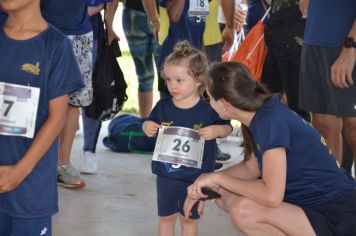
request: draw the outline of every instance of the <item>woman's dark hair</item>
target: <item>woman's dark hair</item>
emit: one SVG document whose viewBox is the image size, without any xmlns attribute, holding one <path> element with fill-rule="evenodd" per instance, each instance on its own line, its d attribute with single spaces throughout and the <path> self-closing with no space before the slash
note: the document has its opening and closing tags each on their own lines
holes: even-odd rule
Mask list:
<svg viewBox="0 0 356 236">
<path fill-rule="evenodd" d="M 215 100 L 221 99 L 222 98 L 236 108 L 246 111 L 257 111 L 271 96 L 271 94 L 267 88 L 254 80 L 248 68 L 243 64 L 236 62 L 226 62 L 213 65 L 210 70 L 206 82 L 207 88 L 211 97 Z M 242 123 L 242 132 L 244 139 L 243 148 L 244 146 L 244 159 L 248 160 L 253 151 L 253 146 L 250 132 L 248 128 Z"/>
</svg>

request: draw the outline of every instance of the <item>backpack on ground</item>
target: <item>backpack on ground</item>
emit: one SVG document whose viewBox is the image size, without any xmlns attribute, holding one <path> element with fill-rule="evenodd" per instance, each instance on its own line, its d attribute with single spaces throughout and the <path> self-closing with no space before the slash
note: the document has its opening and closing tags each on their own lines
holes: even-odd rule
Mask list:
<svg viewBox="0 0 356 236">
<path fill-rule="evenodd" d="M 147 119 L 142 119 L 132 115 L 126 114 L 114 118 L 109 124 L 108 129 L 108 135 L 103 140 L 104 146 L 110 149 L 115 152 L 121 152 L 144 153 L 152 153 L 154 149 L 155 145 L 156 139 L 155 137 L 151 138 L 146 136 L 142 129 L 142 124 Z"/>
</svg>

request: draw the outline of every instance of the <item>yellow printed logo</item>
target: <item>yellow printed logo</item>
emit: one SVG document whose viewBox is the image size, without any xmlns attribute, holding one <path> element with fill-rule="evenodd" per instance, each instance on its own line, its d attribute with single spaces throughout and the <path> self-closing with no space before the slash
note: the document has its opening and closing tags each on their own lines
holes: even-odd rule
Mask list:
<svg viewBox="0 0 356 236">
<path fill-rule="evenodd" d="M 202 126 L 202 123 L 197 124 L 193 125 L 193 129 L 195 130 L 199 130 Z"/>
<path fill-rule="evenodd" d="M 29 64 L 31 63 L 27 63 L 21 66 L 23 67 L 21 68 L 22 70 L 35 75 L 39 75 L 40 71 L 40 66 L 38 61 L 36 64 L 37 65 Z"/>
<path fill-rule="evenodd" d="M 161 122 L 161 125 L 164 126 L 172 126 L 173 125 L 173 121 L 168 121 L 170 122 Z"/>
</svg>

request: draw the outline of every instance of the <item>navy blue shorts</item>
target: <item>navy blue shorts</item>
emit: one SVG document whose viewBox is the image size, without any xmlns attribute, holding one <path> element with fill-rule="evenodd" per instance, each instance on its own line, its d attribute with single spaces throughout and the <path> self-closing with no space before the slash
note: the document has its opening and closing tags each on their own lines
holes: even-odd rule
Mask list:
<svg viewBox="0 0 356 236">
<path fill-rule="evenodd" d="M 0 235 L 3 236 L 52 236 L 52 221 L 51 216 L 46 217 L 42 218 L 28 219 L 23 219 L 12 217 L 5 213 L 0 212 Z"/>
<path fill-rule="evenodd" d="M 193 183 L 176 180 L 157 176 L 156 185 L 157 191 L 157 195 L 158 215 L 162 217 L 172 215 L 179 212 L 182 215 L 184 215 L 183 206 L 184 208 L 184 202 L 186 198 L 187 194 L 187 187 Z M 197 204 L 193 207 L 192 211 L 191 219 L 200 219 L 197 209 L 199 204 Z"/>
<path fill-rule="evenodd" d="M 317 206 L 307 207 L 302 207 L 302 208 L 310 222 L 317 236 L 335 236 L 333 235 L 342 236 L 356 236 L 356 190 L 353 190 L 327 202 Z"/>
</svg>

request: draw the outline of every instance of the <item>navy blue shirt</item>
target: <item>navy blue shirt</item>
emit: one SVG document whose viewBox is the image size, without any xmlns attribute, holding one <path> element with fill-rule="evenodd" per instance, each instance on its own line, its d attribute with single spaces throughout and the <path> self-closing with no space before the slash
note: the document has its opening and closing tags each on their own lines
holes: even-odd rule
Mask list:
<svg viewBox="0 0 356 236">
<path fill-rule="evenodd" d="M 267 150 L 281 147 L 286 149 L 287 171 L 286 187 L 285 192 L 284 201 L 301 206 L 311 206 L 320 204 L 339 196 L 346 192 L 356 188 L 356 182 L 347 174 L 343 168 L 339 168 L 335 158 L 325 144 L 324 140 L 321 136 L 311 125 L 289 109 L 286 105 L 282 104 L 277 96 L 275 96 L 264 104 L 256 113 L 249 127 L 255 147 L 255 154 L 262 174 L 263 154 Z"/>
<path fill-rule="evenodd" d="M 31 145 L 39 130 L 48 119 L 49 109 L 49 102 L 53 99 L 60 96 L 71 93 L 84 86 L 76 60 L 69 39 L 54 27 L 50 25 L 46 30 L 31 39 L 25 40 L 15 40 L 6 36 L 3 29 L 6 18 L 0 15 L 0 49 L 2 60 L 0 60 L 0 82 L 4 83 L 35 87 L 40 89 L 40 93 L 35 124 L 35 133 L 33 138 L 16 136 L 0 135 L 0 165 L 13 165 L 19 162 Z M 58 142 L 59 141 L 55 140 L 43 157 L 36 165 L 33 170 L 24 180 L 21 184 L 12 191 L 5 193 L 0 193 L 0 211 L 14 217 L 27 219 L 32 218 L 49 217 L 58 211 L 57 182 Z"/>
<path fill-rule="evenodd" d="M 354 21 L 356 17 L 356 0 L 310 0 L 309 5 L 308 14 L 304 36 L 304 43 L 311 45 L 327 47 L 342 47 L 344 41 L 352 27 Z"/>
<path fill-rule="evenodd" d="M 61 30 L 64 34 L 69 35 L 82 35 L 87 33 L 92 30 L 87 11 L 87 7 L 86 0 L 41 0 L 41 11 L 44 18 L 50 23 Z"/>
<path fill-rule="evenodd" d="M 148 120 L 151 120 L 159 124 L 167 126 L 176 126 L 194 129 L 198 127 L 205 127 L 210 125 L 219 124 L 225 125 L 230 123 L 229 121 L 225 121 L 219 118 L 218 114 L 214 111 L 208 103 L 202 100 L 192 107 L 187 109 L 181 109 L 175 106 L 171 98 L 161 99 L 153 109 Z M 205 141 L 203 158 L 202 169 L 183 166 L 179 168 L 173 168 L 172 164 L 156 161 L 152 161 L 152 173 L 159 176 L 191 182 L 192 182 L 202 173 L 207 172 L 211 172 L 214 170 L 214 166 L 216 155 L 216 139 L 213 140 Z"/>
</svg>

